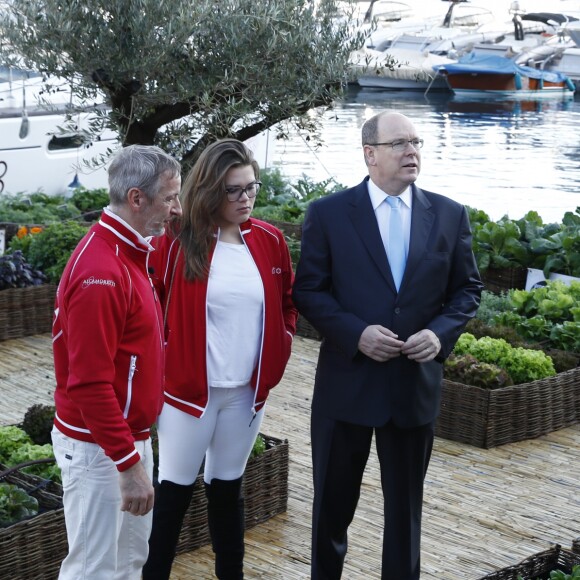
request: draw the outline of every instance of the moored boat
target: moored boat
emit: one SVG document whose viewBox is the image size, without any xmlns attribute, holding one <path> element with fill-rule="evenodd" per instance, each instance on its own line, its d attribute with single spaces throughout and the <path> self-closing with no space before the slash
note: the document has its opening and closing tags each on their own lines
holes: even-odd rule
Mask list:
<svg viewBox="0 0 580 580">
<path fill-rule="evenodd" d="M 505 98 L 516 99 L 572 98 L 575 90 L 573 82 L 565 75 L 558 71 L 551 71 L 541 70 L 518 64 L 509 58 L 493 55 L 480 56 L 469 54 L 458 62 L 442 65 L 437 68 L 437 72 L 445 78 L 450 88 L 457 96 Z"/>
</svg>

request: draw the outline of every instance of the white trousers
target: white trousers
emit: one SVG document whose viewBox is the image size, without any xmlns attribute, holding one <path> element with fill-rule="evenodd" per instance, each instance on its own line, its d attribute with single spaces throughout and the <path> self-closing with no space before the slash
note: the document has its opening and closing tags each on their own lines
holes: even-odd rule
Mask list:
<svg viewBox="0 0 580 580">
<path fill-rule="evenodd" d="M 69 551 L 61 566 L 59 580 L 140 580 L 141 570 L 148 557 L 148 543 L 152 522 L 152 511 L 145 516 L 135 516 L 120 510 L 121 496 L 118 471 L 112 460 L 106 456 L 102 448 L 95 444 L 79 441 L 66 436 L 54 427 L 52 435 L 55 456 L 62 473 L 64 511 Z M 153 457 L 150 439 L 135 444 L 148 474 L 152 477 L 153 469 Z"/>
<path fill-rule="evenodd" d="M 260 428 L 264 412 L 264 406 L 254 417 L 251 411 L 254 393 L 250 385 L 230 388 L 211 387 L 207 409 L 201 418 L 197 418 L 165 403 L 158 420 L 159 456 L 159 481 L 167 480 L 180 485 L 191 485 L 197 477 L 205 455 L 204 480 L 210 484 L 212 479 L 231 480 L 237 479 L 243 475 L 247 461 Z"/>
</svg>

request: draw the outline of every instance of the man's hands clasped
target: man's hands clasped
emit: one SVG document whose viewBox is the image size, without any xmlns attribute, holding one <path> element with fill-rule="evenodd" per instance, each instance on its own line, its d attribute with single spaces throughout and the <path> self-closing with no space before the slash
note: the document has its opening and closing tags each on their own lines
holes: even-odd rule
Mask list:
<svg viewBox="0 0 580 580">
<path fill-rule="evenodd" d="M 435 358 L 441 349 L 441 344 L 435 333 L 428 329 L 424 329 L 412 335 L 405 341 L 399 340 L 396 334 L 387 328 L 380 325 L 369 325 L 363 332 L 359 340 L 358 347 L 361 352 L 370 358 L 378 362 L 385 362 L 404 354 L 411 360 L 421 363 L 429 362 Z"/>
</svg>

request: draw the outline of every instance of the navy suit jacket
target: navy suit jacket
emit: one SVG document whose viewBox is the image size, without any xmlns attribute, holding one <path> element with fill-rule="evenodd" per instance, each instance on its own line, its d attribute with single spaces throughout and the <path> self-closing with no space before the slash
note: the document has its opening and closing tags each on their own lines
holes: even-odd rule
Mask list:
<svg viewBox="0 0 580 580">
<path fill-rule="evenodd" d="M 301 252 L 294 285 L 293 298 L 298 310 L 323 335 L 315 381 L 313 410 L 334 419 L 367 426 L 381 426 L 391 419 L 401 427 L 420 426 L 433 421 L 439 412 L 443 361 L 449 355 L 468 320 L 475 315 L 479 302 L 482 286 L 472 251 L 469 221 L 464 206 L 443 196 L 412 186 L 412 209 L 409 252 L 403 280 L 397 293 L 368 192 L 367 178 L 357 186 L 319 199 L 310 204 L 303 224 Z M 387 362 L 377 362 L 358 351 L 358 341 L 364 329 L 375 323 L 391 329 L 402 341 L 422 329 L 431 329 L 441 341 L 441 350 L 436 360 L 419 364 L 402 355 Z"/>
</svg>

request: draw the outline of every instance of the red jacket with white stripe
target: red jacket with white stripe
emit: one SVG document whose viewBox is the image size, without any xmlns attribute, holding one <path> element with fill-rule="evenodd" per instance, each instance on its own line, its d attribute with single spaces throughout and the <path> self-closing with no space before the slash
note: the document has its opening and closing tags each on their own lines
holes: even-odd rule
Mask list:
<svg viewBox="0 0 580 580">
<path fill-rule="evenodd" d="M 167 347 L 166 358 L 165 402 L 193 416 L 202 417 L 208 401 L 208 386 L 206 352 L 206 313 L 207 281 L 187 281 L 184 276 L 184 257 L 178 242 L 166 234 L 154 241 L 158 250 L 151 255 L 150 264 L 154 268 L 159 284 L 158 288 L 164 305 Z M 270 390 L 281 380 L 291 352 L 292 339 L 296 330 L 297 311 L 292 303 L 291 292 L 293 273 L 289 251 L 283 235 L 277 228 L 261 220 L 250 219 L 240 226 L 242 237 L 259 271 L 264 290 L 264 310 L 261 348 L 251 381 L 255 391 L 253 406 L 254 413 L 262 408 Z"/>
<path fill-rule="evenodd" d="M 124 471 L 141 460 L 133 442 L 147 439 L 161 407 L 164 369 L 164 346 L 160 303 L 147 272 L 147 256 L 154 249 L 128 225 L 105 209 L 99 223 L 95 224 L 77 246 L 66 267 L 57 290 L 53 328 L 53 347 L 57 385 L 55 395 L 56 414 L 55 425 L 63 433 L 72 438 L 98 444 L 115 463 L 119 471 Z"/>
</svg>

